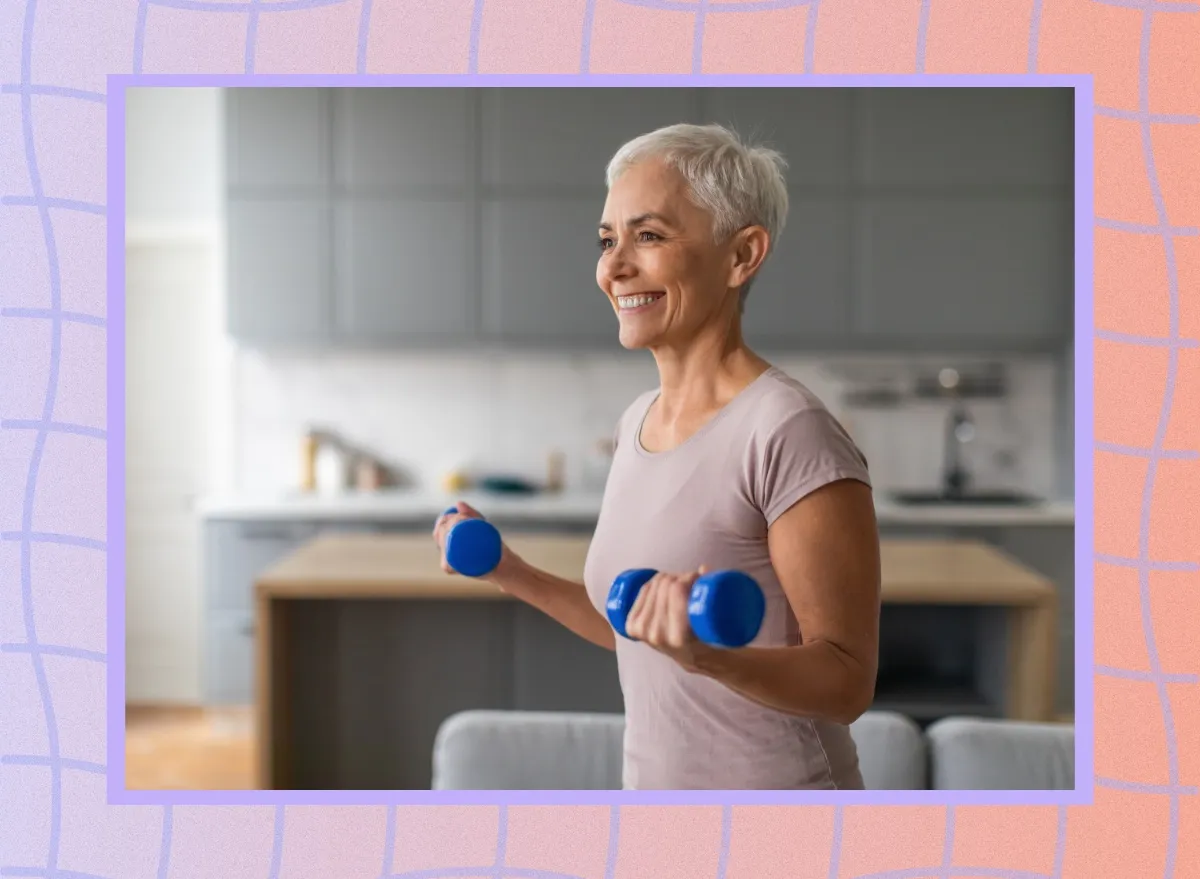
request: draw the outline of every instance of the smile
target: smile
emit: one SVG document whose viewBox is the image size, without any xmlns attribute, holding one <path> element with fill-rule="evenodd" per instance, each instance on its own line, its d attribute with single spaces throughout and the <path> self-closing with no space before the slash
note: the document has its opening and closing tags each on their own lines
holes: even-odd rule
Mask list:
<svg viewBox="0 0 1200 879">
<path fill-rule="evenodd" d="M 647 307 L 655 303 L 665 297 L 665 293 L 659 292 L 647 293 L 618 296 L 616 300 L 621 311 L 633 310 Z"/>
</svg>

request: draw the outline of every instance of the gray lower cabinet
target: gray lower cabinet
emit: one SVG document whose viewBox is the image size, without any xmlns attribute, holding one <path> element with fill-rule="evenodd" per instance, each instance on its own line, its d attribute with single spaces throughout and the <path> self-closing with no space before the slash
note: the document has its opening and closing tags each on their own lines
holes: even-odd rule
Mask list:
<svg viewBox="0 0 1200 879">
<path fill-rule="evenodd" d="M 254 614 L 253 582 L 261 572 L 317 533 L 317 527 L 312 523 L 215 520 L 205 523 L 205 639 L 203 690 L 205 702 L 212 704 L 246 704 L 253 700 L 254 672 L 253 630 Z"/>
<path fill-rule="evenodd" d="M 227 324 L 230 334 L 242 342 L 259 345 L 309 345 L 329 342 L 333 307 L 330 280 L 330 217 L 325 201 L 308 197 L 236 197 L 228 202 L 228 295 Z"/>
</svg>

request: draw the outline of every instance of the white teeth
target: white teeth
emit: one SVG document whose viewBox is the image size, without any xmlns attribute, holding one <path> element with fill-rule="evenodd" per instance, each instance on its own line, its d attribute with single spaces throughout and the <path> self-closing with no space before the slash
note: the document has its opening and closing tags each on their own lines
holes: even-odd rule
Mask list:
<svg viewBox="0 0 1200 879">
<path fill-rule="evenodd" d="M 636 295 L 632 296 L 626 296 L 618 297 L 618 303 L 621 309 L 626 309 L 633 308 L 649 304 L 659 298 L 658 296 Z"/>
</svg>

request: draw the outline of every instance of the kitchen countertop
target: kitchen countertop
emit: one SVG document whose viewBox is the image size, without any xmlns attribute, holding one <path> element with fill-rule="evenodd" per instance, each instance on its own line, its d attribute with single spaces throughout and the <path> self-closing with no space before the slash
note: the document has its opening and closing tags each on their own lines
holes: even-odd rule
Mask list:
<svg viewBox="0 0 1200 879">
<path fill-rule="evenodd" d="M 264 598 L 452 598 L 505 600 L 510 597 L 485 581 L 443 573 L 426 536 L 328 533 L 311 540 L 260 574 L 255 583 L 258 595 Z M 1053 604 L 1057 594 L 1051 582 L 987 544 L 972 540 L 886 539 L 881 542 L 881 596 L 884 601 L 906 603 L 941 603 L 1025 606 Z M 536 567 L 572 581 L 581 582 L 590 541 L 583 537 L 520 534 L 512 539 L 513 549 Z"/>
<path fill-rule="evenodd" d="M 196 509 L 205 519 L 327 521 L 347 520 L 392 521 L 433 520 L 459 498 L 490 517 L 588 524 L 596 520 L 603 499 L 600 493 L 568 490 L 558 494 L 504 495 L 467 492 L 455 495 L 421 489 L 404 489 L 373 492 L 347 492 L 339 495 L 305 494 L 298 492 L 269 495 L 228 495 L 205 498 Z M 881 493 L 876 500 L 877 517 L 882 525 L 914 524 L 982 527 L 1012 525 L 1074 525 L 1075 514 L 1073 500 L 1051 499 L 1041 503 L 1020 505 L 997 505 L 939 504 L 901 505 Z"/>
</svg>

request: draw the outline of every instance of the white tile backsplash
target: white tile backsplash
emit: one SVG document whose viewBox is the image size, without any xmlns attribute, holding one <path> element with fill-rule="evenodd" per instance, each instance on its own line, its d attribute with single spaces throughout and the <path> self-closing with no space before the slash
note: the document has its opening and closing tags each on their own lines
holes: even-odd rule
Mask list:
<svg viewBox="0 0 1200 879">
<path fill-rule="evenodd" d="M 238 487 L 249 492 L 287 491 L 298 483 L 300 438 L 309 425 L 332 429 L 353 445 L 366 449 L 422 486 L 437 486 L 445 472 L 453 467 L 488 468 L 544 479 L 548 455 L 554 448 L 565 452 L 567 486 L 582 485 L 586 456 L 597 440 L 610 437 L 617 417 L 639 392 L 657 386 L 657 374 L 649 354 L 460 353 L 280 355 L 243 351 L 237 357 Z M 1024 357 L 1008 360 L 1010 394 L 1003 400 L 970 402 L 978 430 L 964 457 L 977 487 L 1017 487 L 1040 494 L 1054 494 L 1057 478 L 1055 458 L 1057 424 L 1054 360 Z M 946 408 L 937 402 L 916 402 L 891 410 L 846 410 L 840 399 L 843 384 L 818 360 L 801 357 L 774 357 L 770 360 L 814 390 L 846 425 L 869 458 L 878 488 L 934 488 L 939 481 Z"/>
</svg>

